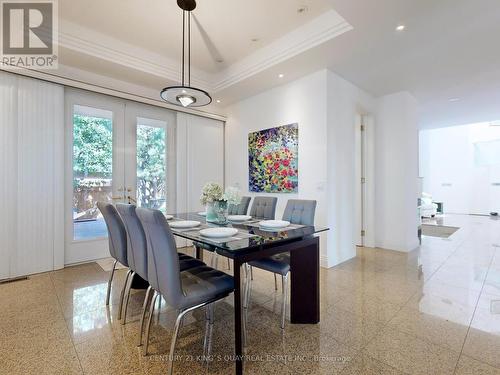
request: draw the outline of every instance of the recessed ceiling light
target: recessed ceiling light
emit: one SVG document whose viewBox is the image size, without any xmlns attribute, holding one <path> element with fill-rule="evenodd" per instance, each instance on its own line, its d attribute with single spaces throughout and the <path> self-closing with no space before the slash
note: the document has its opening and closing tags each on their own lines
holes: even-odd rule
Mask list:
<svg viewBox="0 0 500 375">
<path fill-rule="evenodd" d="M 217 103 L 221 103 L 221 100 L 216 100 Z"/>
<path fill-rule="evenodd" d="M 283 78 L 284 76 L 284 74 L 279 74 L 278 76 L 279 78 Z"/>
<path fill-rule="evenodd" d="M 401 31 L 405 30 L 406 26 L 404 25 L 399 25 L 396 27 L 396 31 Z"/>
<path fill-rule="evenodd" d="M 460 101 L 460 98 L 452 98 L 448 99 L 450 102 L 455 102 Z"/>
</svg>

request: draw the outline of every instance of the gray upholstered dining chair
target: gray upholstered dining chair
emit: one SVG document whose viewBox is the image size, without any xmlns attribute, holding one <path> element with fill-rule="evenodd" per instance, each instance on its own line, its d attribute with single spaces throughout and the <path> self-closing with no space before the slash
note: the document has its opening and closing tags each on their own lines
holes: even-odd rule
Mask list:
<svg viewBox="0 0 500 375">
<path fill-rule="evenodd" d="M 251 197 L 242 196 L 241 199 L 240 203 L 236 205 L 232 204 L 231 203 L 228 207 L 228 215 L 247 215 L 248 209 L 251 199 Z M 217 254 L 212 254 L 215 258 L 214 262 L 211 264 L 216 267 L 216 262 Z M 230 262 L 229 258 L 225 258 L 227 259 L 227 268 L 230 269 Z"/>
<path fill-rule="evenodd" d="M 147 240 L 148 262 L 148 279 L 154 292 L 146 329 L 146 344 L 148 340 L 156 298 L 160 295 L 164 297 L 168 305 L 179 312 L 176 321 L 170 348 L 169 365 L 168 373 L 172 374 L 175 349 L 178 333 L 186 313 L 205 306 L 209 316 L 210 327 L 213 323 L 214 303 L 230 294 L 234 289 L 234 282 L 232 277 L 222 272 L 206 266 L 200 266 L 185 271 L 181 271 L 174 238 L 166 219 L 160 211 L 142 208 L 137 208 L 137 214 L 143 226 Z M 143 350 L 147 355 L 147 344 Z"/>
<path fill-rule="evenodd" d="M 129 261 L 129 267 L 132 271 L 132 275 L 129 279 L 125 289 L 125 294 L 122 324 L 126 323 L 128 305 L 132 283 L 132 281 L 136 274 L 147 281 L 147 257 L 146 240 L 144 232 L 135 212 L 135 206 L 128 204 L 121 204 L 116 204 L 116 208 L 124 223 L 126 229 L 128 244 L 127 249 L 127 254 Z M 149 288 L 148 288 L 145 299 L 149 299 Z"/>
<path fill-rule="evenodd" d="M 248 211 L 248 209 L 251 199 L 251 197 L 242 196 L 241 199 L 240 203 L 236 205 L 231 204 L 228 208 L 228 214 L 231 215 L 246 215 Z"/>
<path fill-rule="evenodd" d="M 254 267 L 274 273 L 275 281 L 275 289 L 277 290 L 276 274 L 281 275 L 282 281 L 282 291 L 283 295 L 282 304 L 281 328 L 284 329 L 285 325 L 286 307 L 289 292 L 288 289 L 288 283 L 290 268 L 290 253 L 287 252 L 254 261 L 248 263 L 247 273 L 245 289 L 245 297 L 244 308 L 248 309 L 250 297 L 252 277 L 248 277 L 251 275 L 251 268 Z M 314 200 L 306 200 L 290 199 L 287 203 L 282 219 L 288 221 L 293 224 L 308 225 L 314 225 L 315 210 L 317 202 Z"/>
<path fill-rule="evenodd" d="M 147 242 L 144 230 L 136 212 L 136 206 L 129 204 L 116 204 L 116 207 L 126 227 L 128 242 L 128 259 L 133 259 L 134 266 L 130 265 L 134 277 L 136 273 L 144 280 L 148 281 L 148 271 Z M 178 253 L 180 267 L 181 271 L 191 268 L 206 265 L 201 261 L 184 254 Z M 146 293 L 143 305 L 140 327 L 139 346 L 142 344 L 142 336 L 145 316 L 152 296 L 152 288 L 149 286 Z M 131 282 L 129 282 L 125 291 L 124 310 L 122 324 L 126 323 L 127 308 L 130 294 Z"/>
<path fill-rule="evenodd" d="M 129 267 L 127 248 L 127 235 L 125 226 L 116 208 L 110 203 L 102 202 L 98 202 L 97 206 L 102 214 L 106 224 L 108 232 L 109 248 L 110 255 L 115 259 L 108 283 L 106 301 L 106 306 L 109 306 L 111 288 L 116 266 L 118 262 L 124 266 Z M 127 272 L 124 284 L 121 291 L 119 306 L 118 319 L 121 319 L 123 301 L 125 290 L 132 272 L 129 268 Z"/>
<path fill-rule="evenodd" d="M 277 197 L 266 197 L 258 196 L 255 197 L 251 207 L 249 215 L 255 218 L 262 219 L 271 219 L 271 220 L 275 218 L 275 214 L 277 202 Z"/>
</svg>

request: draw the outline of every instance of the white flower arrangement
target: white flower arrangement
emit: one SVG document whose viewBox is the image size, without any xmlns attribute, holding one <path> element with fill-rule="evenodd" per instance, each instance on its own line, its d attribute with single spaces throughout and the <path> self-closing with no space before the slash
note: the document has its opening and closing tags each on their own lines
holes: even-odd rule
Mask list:
<svg viewBox="0 0 500 375">
<path fill-rule="evenodd" d="M 221 200 L 223 196 L 223 191 L 222 187 L 218 184 L 213 182 L 206 183 L 202 190 L 202 194 L 200 198 L 201 204 L 206 205 L 209 203 L 213 203 L 213 202 Z"/>
<path fill-rule="evenodd" d="M 228 187 L 225 192 L 223 196 L 223 200 L 227 201 L 229 204 L 236 205 L 240 204 L 241 200 L 240 193 L 239 189 L 235 187 Z"/>
<path fill-rule="evenodd" d="M 238 188 L 232 187 L 228 187 L 225 192 L 219 184 L 213 182 L 209 182 L 203 187 L 202 192 L 200 199 L 201 204 L 206 205 L 218 201 L 226 201 L 227 203 L 236 205 L 239 204 L 241 200 Z"/>
</svg>

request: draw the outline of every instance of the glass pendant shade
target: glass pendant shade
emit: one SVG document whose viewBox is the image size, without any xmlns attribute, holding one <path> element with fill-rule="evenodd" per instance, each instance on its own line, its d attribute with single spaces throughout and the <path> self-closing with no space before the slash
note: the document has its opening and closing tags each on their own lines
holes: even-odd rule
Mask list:
<svg viewBox="0 0 500 375">
<path fill-rule="evenodd" d="M 197 88 L 185 86 L 172 86 L 166 88 L 162 90 L 160 95 L 162 99 L 171 104 L 177 105 L 181 105 L 184 107 L 199 107 L 207 105 L 211 103 L 212 99 L 209 94 L 205 91 Z"/>
<path fill-rule="evenodd" d="M 196 8 L 196 0 L 178 0 L 177 3 L 183 12 L 183 36 L 182 40 L 183 44 L 182 49 L 182 80 L 181 85 L 175 86 L 170 86 L 163 89 L 160 94 L 161 98 L 167 102 L 174 105 L 186 107 L 199 107 L 207 105 L 212 102 L 211 96 L 204 90 L 190 86 L 191 81 L 190 77 L 191 73 L 190 61 L 191 55 L 190 31 L 191 27 L 191 11 Z M 186 65 L 185 56 L 186 48 L 188 57 Z M 187 39 L 186 36 L 186 28 L 187 30 Z"/>
</svg>

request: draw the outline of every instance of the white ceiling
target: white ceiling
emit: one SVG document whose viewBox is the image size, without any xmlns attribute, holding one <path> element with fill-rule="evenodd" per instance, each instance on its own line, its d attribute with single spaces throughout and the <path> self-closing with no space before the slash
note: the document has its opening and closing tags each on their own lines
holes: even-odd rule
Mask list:
<svg viewBox="0 0 500 375">
<path fill-rule="evenodd" d="M 500 51 L 498 39 L 500 32 L 500 2 L 496 0 L 399 0 L 355 1 L 333 0 L 334 7 L 354 27 L 353 31 L 345 34 L 335 40 L 335 45 L 329 50 L 329 66 L 347 79 L 376 95 L 383 95 L 402 90 L 410 91 L 418 100 L 421 106 L 421 127 L 438 127 L 500 118 Z M 405 32 L 397 33 L 394 29 L 399 23 L 407 25 Z M 460 98 L 460 101 L 450 102 L 450 98 Z"/>
<path fill-rule="evenodd" d="M 315 70 L 327 67 L 376 96 L 404 90 L 411 92 L 421 104 L 421 127 L 434 127 L 500 119 L 500 50 L 497 39 L 500 34 L 500 0 L 348 0 L 199 0 L 195 14 L 217 52 L 223 57 L 225 63 L 216 63 L 197 28 L 193 24 L 193 81 L 208 90 L 225 105 L 297 78 Z M 60 0 L 61 34 L 60 63 L 157 90 L 178 79 L 180 51 L 180 14 L 174 0 L 131 0 L 81 1 Z M 406 31 L 394 31 L 397 24 L 406 24 Z M 307 12 L 300 14 L 296 10 L 303 5 L 309 7 Z M 284 73 L 286 77 L 279 79 L 277 73 Z M 259 38 L 259 42 L 252 42 L 250 38 Z M 461 98 L 451 103 L 449 98 Z"/>
<path fill-rule="evenodd" d="M 330 0 L 199 0 L 193 13 L 200 26 L 192 20 L 192 65 L 200 69 L 212 73 L 221 70 L 296 28 L 331 9 Z M 60 4 L 60 17 L 65 20 L 119 40 L 174 59 L 179 59 L 181 55 L 182 13 L 175 0 L 86 0 L 82 1 L 62 0 Z M 221 63 L 215 61 L 202 37 L 203 31 L 225 62 Z M 307 12 L 297 13 L 298 8 L 307 6 Z"/>
</svg>

